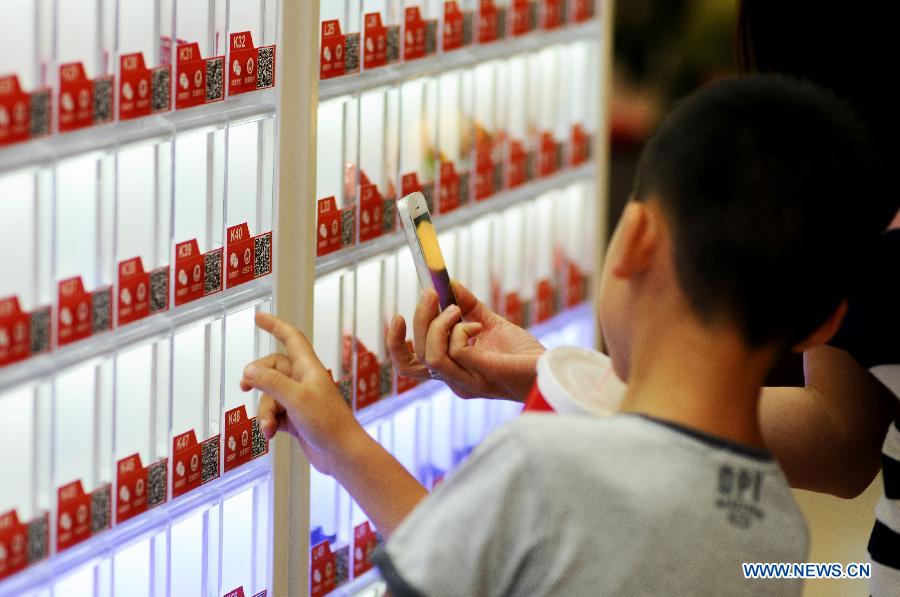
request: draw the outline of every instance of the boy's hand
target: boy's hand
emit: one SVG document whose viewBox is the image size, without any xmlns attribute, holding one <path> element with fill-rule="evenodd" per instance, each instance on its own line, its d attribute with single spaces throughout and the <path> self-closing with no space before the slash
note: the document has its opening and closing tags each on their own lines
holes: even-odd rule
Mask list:
<svg viewBox="0 0 900 597">
<path fill-rule="evenodd" d="M 245 367 L 240 385 L 243 392 L 258 388 L 263 394 L 259 402 L 258 415 L 261 430 L 269 439 L 278 431 L 285 431 L 297 438 L 311 464 L 324 474 L 333 474 L 338 464 L 352 455 L 369 437 L 358 423 L 344 400 L 331 376 L 319 360 L 309 342 L 299 330 L 274 316 L 259 312 L 256 316 L 257 326 L 273 335 L 286 349 L 287 355 L 276 353 L 250 363 Z"/>
<path fill-rule="evenodd" d="M 411 351 L 405 341 L 406 323 L 401 315 L 394 316 L 387 333 L 387 346 L 395 368 L 399 374 L 412 378 L 427 379 L 437 373 L 459 397 L 492 397 L 523 401 L 534 382 L 537 360 L 545 349 L 531 334 L 496 314 L 480 302 L 470 291 L 457 281 L 452 281 L 453 287 L 459 306 L 451 306 L 440 313 L 437 294 L 432 290 L 426 291 L 416 308 L 413 325 L 415 353 Z"/>
</svg>

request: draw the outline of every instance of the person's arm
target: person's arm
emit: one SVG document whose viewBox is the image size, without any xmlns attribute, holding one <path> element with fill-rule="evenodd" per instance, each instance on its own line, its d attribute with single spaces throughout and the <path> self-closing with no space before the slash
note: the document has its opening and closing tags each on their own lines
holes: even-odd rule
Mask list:
<svg viewBox="0 0 900 597">
<path fill-rule="evenodd" d="M 896 410 L 897 398 L 844 351 L 826 345 L 804 352 L 805 387 L 764 388 L 760 407 L 760 425 L 767 445 L 779 462 L 793 487 L 849 498 L 856 497 L 866 489 L 880 470 L 882 443 Z"/>
<path fill-rule="evenodd" d="M 422 485 L 363 429 L 345 402 L 330 375 L 318 359 L 309 343 L 299 330 L 274 316 L 259 312 L 256 317 L 257 325 L 277 338 L 286 347 L 287 355 L 275 353 L 250 364 L 244 369 L 241 390 L 259 389 L 263 394 L 259 402 L 258 417 L 261 429 L 268 439 L 280 431 L 288 432 L 298 440 L 311 464 L 323 473 L 331 475 L 345 487 L 384 536 L 389 536 L 403 520 L 428 493 Z"/>
<path fill-rule="evenodd" d="M 489 309 L 461 284 L 454 280 L 452 285 L 459 304 L 440 312 L 436 293 L 432 290 L 426 291 L 416 308 L 413 324 L 414 332 L 414 351 L 406 343 L 407 324 L 401 315 L 394 316 L 387 332 L 386 342 L 395 370 L 404 377 L 428 379 L 435 373 L 460 397 L 499 398 L 523 402 L 535 380 L 537 360 L 546 349 L 527 330 L 515 325 Z"/>
</svg>

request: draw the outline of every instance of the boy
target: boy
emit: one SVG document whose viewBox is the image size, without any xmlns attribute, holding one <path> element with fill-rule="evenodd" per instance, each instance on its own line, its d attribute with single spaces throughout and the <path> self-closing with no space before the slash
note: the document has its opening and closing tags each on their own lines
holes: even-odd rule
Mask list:
<svg viewBox="0 0 900 597">
<path fill-rule="evenodd" d="M 611 241 L 599 290 L 599 317 L 615 371 L 629 386 L 619 414 L 604 420 L 528 414 L 494 432 L 432 496 L 360 428 L 301 333 L 276 318 L 260 314 L 258 323 L 284 343 L 289 356 L 272 355 L 246 367 L 242 387 L 263 390 L 258 417 L 267 436 L 284 429 L 297 437 L 314 467 L 337 478 L 357 500 L 388 541 L 375 559 L 394 595 L 593 595 L 800 594 L 799 580 L 753 581 L 743 579 L 741 562 L 803 562 L 807 552 L 807 529 L 782 473 L 764 447 L 758 424 L 759 388 L 780 353 L 825 343 L 841 322 L 850 272 L 867 239 L 877 237 L 860 215 L 875 196 L 868 149 L 860 125 L 842 104 L 818 88 L 786 79 L 754 77 L 720 82 L 689 97 L 661 126 L 641 157 L 634 194 Z M 492 330 L 503 325 L 459 285 L 460 307 L 449 307 L 432 321 L 421 356 L 428 366 L 444 368 L 508 348 L 527 360 L 541 351 L 538 345 L 502 346 L 490 342 Z M 461 386 L 476 387 L 485 379 L 472 379 Z"/>
</svg>

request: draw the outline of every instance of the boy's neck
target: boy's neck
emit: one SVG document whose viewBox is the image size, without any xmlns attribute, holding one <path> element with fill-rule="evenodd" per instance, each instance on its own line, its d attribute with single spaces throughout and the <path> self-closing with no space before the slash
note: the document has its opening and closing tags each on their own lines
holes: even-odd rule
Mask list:
<svg viewBox="0 0 900 597">
<path fill-rule="evenodd" d="M 748 446 L 763 448 L 764 444 L 758 421 L 758 406 L 761 387 L 774 358 L 770 351 L 748 351 L 738 335 L 727 330 L 712 330 L 692 323 L 669 324 L 660 326 L 648 326 L 642 338 L 637 338 L 628 377 L 628 390 L 620 408 L 624 412 L 633 412 L 672 422 Z"/>
</svg>

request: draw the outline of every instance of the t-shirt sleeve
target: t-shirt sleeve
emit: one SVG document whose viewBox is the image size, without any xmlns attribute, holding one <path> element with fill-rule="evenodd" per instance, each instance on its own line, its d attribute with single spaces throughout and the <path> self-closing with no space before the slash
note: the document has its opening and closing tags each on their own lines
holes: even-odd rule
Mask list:
<svg viewBox="0 0 900 597">
<path fill-rule="evenodd" d="M 527 563 L 540 543 L 542 534 L 540 493 L 529 471 L 527 454 L 522 442 L 515 437 L 514 422 L 500 428 L 472 453 L 469 460 L 415 508 L 396 530 L 384 546 L 372 555 L 394 597 L 417 595 L 476 595 L 509 594 L 514 585 L 526 594 L 529 581 L 539 570 L 529 571 Z"/>
</svg>

